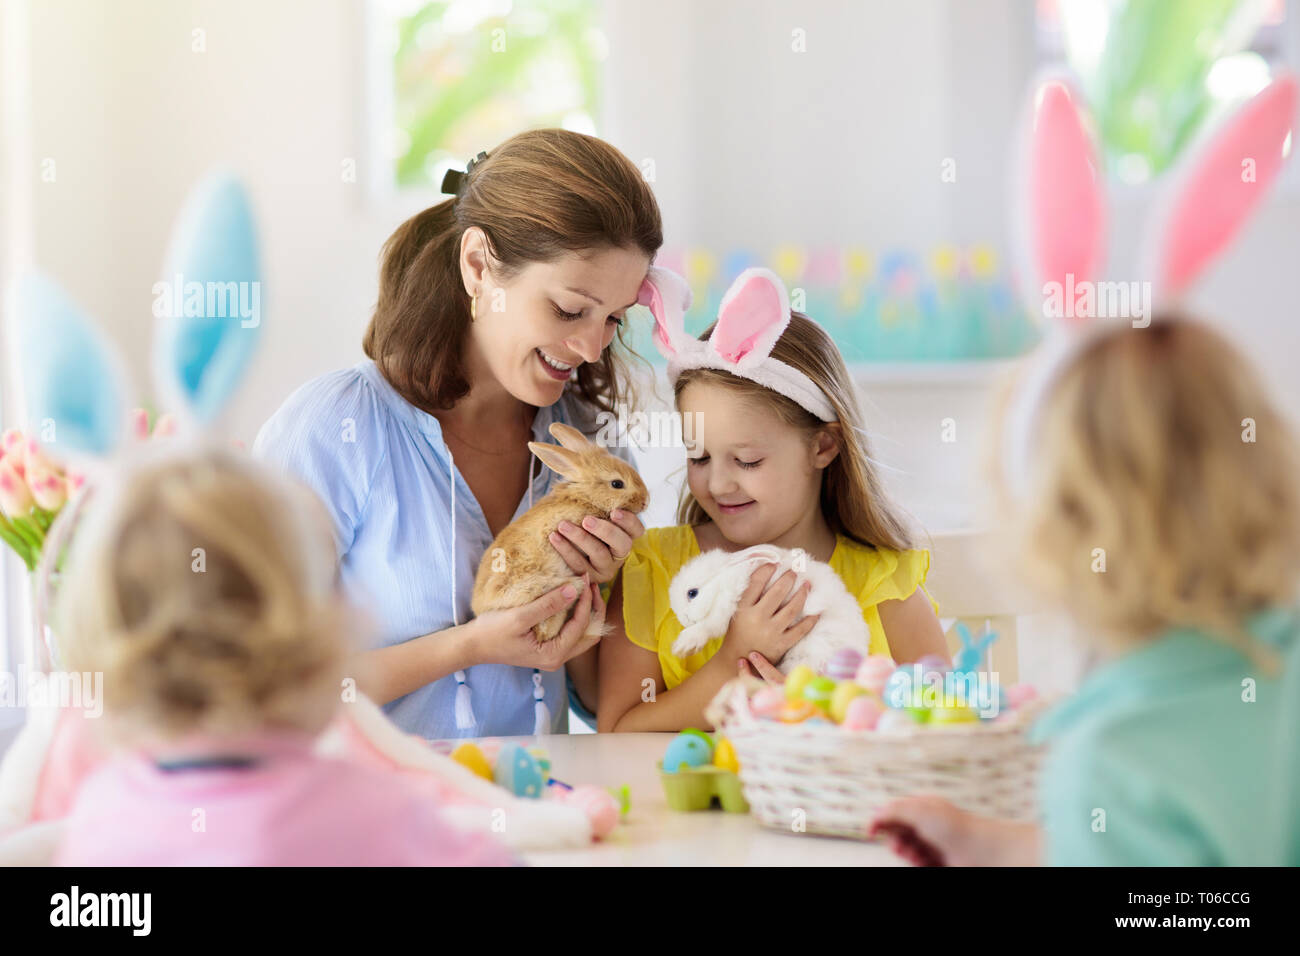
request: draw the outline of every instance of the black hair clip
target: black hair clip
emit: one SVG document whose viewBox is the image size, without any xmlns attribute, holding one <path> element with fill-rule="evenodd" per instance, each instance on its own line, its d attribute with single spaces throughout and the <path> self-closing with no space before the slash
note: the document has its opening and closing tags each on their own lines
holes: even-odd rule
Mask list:
<svg viewBox="0 0 1300 956">
<path fill-rule="evenodd" d="M 482 151 L 471 159 L 463 172 L 454 169 L 446 171 L 441 186 L 441 193 L 461 195 L 469 176 L 477 165 L 488 157 L 486 151 Z"/>
</svg>

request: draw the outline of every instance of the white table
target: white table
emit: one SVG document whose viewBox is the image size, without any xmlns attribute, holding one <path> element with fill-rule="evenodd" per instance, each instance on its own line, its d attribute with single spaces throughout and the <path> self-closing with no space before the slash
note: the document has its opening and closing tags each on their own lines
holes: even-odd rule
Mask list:
<svg viewBox="0 0 1300 956">
<path fill-rule="evenodd" d="M 572 785 L 587 784 L 613 788 L 628 783 L 631 795 L 631 811 L 607 839 L 584 849 L 527 853 L 525 858 L 529 864 L 544 866 L 767 866 L 794 865 L 886 866 L 906 865 L 880 844 L 780 831 L 762 827 L 748 814 L 731 814 L 718 809 L 688 813 L 669 810 L 656 767 L 674 734 L 636 734 L 549 735 L 538 738 L 514 738 L 524 745 L 542 747 L 551 759 L 553 777 Z"/>
</svg>

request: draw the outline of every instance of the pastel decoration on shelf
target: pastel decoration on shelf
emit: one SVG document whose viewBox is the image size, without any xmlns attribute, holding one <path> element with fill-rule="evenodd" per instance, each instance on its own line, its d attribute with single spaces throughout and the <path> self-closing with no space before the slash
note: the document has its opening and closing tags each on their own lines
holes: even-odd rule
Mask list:
<svg viewBox="0 0 1300 956">
<path fill-rule="evenodd" d="M 981 669 L 987 652 L 998 636 L 996 632 L 988 631 L 978 640 L 973 638 L 969 629 L 964 622 L 957 621 L 954 628 L 962 645 L 954 658 L 952 671 L 974 672 Z"/>
<path fill-rule="evenodd" d="M 658 766 L 666 800 L 671 810 L 683 812 L 707 810 L 718 804 L 726 812 L 747 813 L 749 809 L 738 775 L 739 765 L 733 745 L 725 738 L 714 740 L 699 730 L 688 728 L 671 741 L 662 762 Z M 700 764 L 688 764 L 678 760 L 682 753 L 689 753 L 694 758 L 706 750 L 710 759 Z M 705 748 L 699 745 L 702 738 Z"/>
<path fill-rule="evenodd" d="M 672 774 L 682 770 L 708 765 L 712 760 L 714 744 L 706 734 L 694 729 L 688 729 L 679 734 L 669 745 L 663 761 L 663 772 Z"/>
<path fill-rule="evenodd" d="M 1007 706 L 1013 709 L 1021 707 L 1037 698 L 1037 691 L 1032 685 L 1021 683 L 1010 687 L 1005 692 Z"/>
<path fill-rule="evenodd" d="M 498 755 L 493 779 L 497 784 L 518 797 L 539 798 L 544 794 L 544 778 L 536 758 L 522 747 L 513 743 L 507 743 L 502 746 Z"/>
</svg>

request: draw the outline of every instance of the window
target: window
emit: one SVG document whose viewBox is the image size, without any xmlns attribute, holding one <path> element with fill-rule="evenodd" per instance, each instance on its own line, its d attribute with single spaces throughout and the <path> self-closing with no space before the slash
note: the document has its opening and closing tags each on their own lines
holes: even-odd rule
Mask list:
<svg viewBox="0 0 1300 956">
<path fill-rule="evenodd" d="M 597 0 L 372 0 L 370 26 L 372 135 L 382 151 L 375 163 L 380 188 L 437 188 L 446 169 L 463 168 L 467 159 L 524 129 L 554 125 L 595 135 L 598 111 L 600 64 L 606 57 L 607 41 L 599 25 Z"/>
<path fill-rule="evenodd" d="M 1044 65 L 1060 64 L 1077 74 L 1096 126 L 1095 132 L 1111 178 L 1122 183 L 1140 185 L 1173 165 L 1183 150 L 1215 115 L 1263 89 L 1276 67 L 1287 60 L 1285 44 L 1288 9 L 1283 0 L 1037 0 L 1036 30 L 1039 55 Z"/>
</svg>

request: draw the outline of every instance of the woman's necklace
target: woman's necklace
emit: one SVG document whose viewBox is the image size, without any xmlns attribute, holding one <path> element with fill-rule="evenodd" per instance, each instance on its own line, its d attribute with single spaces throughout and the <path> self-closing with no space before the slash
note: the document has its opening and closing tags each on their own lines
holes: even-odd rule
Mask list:
<svg viewBox="0 0 1300 956">
<path fill-rule="evenodd" d="M 440 420 L 440 424 L 443 431 L 451 435 L 459 443 L 482 454 L 497 457 L 509 454 L 518 454 L 520 445 L 518 442 L 513 443 L 507 448 L 503 450 L 493 450 L 483 448 L 467 440 Z M 535 415 L 536 409 L 531 406 L 523 405 L 523 416 L 520 423 L 524 427 L 526 436 L 532 434 L 532 424 L 529 420 L 530 412 Z"/>
</svg>

